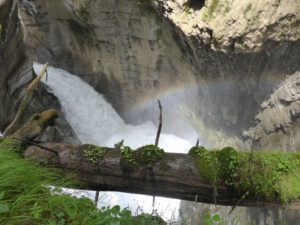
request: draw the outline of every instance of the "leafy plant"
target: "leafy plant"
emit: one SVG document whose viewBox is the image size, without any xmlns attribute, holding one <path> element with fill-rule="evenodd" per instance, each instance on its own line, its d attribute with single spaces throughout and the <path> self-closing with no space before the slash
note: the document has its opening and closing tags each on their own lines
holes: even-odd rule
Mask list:
<svg viewBox="0 0 300 225">
<path fill-rule="evenodd" d="M 88 147 L 84 149 L 84 157 L 94 165 L 97 165 L 99 161 L 103 158 L 106 152 L 106 149 L 103 147 L 92 145 L 88 145 Z"/>
<path fill-rule="evenodd" d="M 202 217 L 202 224 L 205 225 L 211 225 L 218 224 L 221 220 L 221 219 L 220 215 L 216 214 L 212 214 L 212 215 L 208 213 L 206 215 L 205 213 Z"/>
<path fill-rule="evenodd" d="M 263 151 L 251 153 L 247 152 L 239 152 L 230 147 L 223 148 L 222 150 L 217 151 L 207 150 L 203 147 L 194 147 L 188 152 L 194 159 L 195 165 L 199 172 L 199 175 L 211 183 L 214 187 L 219 184 L 224 184 L 233 189 L 237 193 L 241 194 L 247 192 L 252 195 L 271 200 L 278 200 L 284 203 L 289 202 L 300 197 L 300 176 L 298 175 L 300 171 L 300 153 L 291 154 L 276 152 L 265 152 Z"/>
</svg>

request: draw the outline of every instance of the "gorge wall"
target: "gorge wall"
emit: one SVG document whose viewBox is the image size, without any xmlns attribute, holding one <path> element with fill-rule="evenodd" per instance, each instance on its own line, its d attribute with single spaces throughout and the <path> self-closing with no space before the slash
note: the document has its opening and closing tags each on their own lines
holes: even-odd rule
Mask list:
<svg viewBox="0 0 300 225">
<path fill-rule="evenodd" d="M 44 62 L 48 61 L 51 65 L 62 68 L 81 77 L 106 97 L 123 117 L 133 123 L 128 113 L 131 108 L 148 99 L 154 98 L 166 89 L 192 86 L 197 91 L 192 100 L 188 98 L 187 105 L 204 127 L 203 130 L 210 129 L 209 135 L 217 131 L 228 137 L 233 136 L 243 141 L 248 140 L 246 147 L 251 147 L 253 139 L 255 147 L 270 147 L 262 136 L 269 136 L 270 132 L 264 126 L 263 118 L 256 115 L 264 108 L 260 105 L 269 98 L 276 87 L 289 76 L 300 70 L 300 57 L 298 53 L 300 49 L 299 4 L 296 0 L 292 1 L 275 0 L 268 4 L 251 0 L 239 1 L 233 0 L 229 1 L 211 0 L 204 1 L 132 0 L 128 1 L 86 0 L 82 1 L 70 0 L 58 1 L 30 0 L 11 1 L 7 0 L 2 3 L 1 23 L 3 35 L 10 32 L 16 34 L 2 42 L 1 87 L 5 87 L 1 93 L 3 108 L 0 113 L 0 126 L 2 130 L 11 118 L 7 115 L 13 114 L 22 92 L 22 87 L 32 79 L 31 64 L 33 60 Z M 39 93 L 40 98 L 31 104 L 33 110 L 39 109 L 49 104 L 59 108 L 57 101 L 51 94 Z M 246 131 L 255 126 L 262 126 L 263 132 L 259 138 Z M 280 139 L 290 138 L 290 132 L 280 132 Z M 297 133 L 297 123 L 291 123 L 289 129 Z M 7 27 L 7 15 L 11 15 L 11 26 Z M 291 146 L 279 143 L 280 147 L 290 150 Z M 15 49 L 15 55 L 11 55 L 10 49 Z M 44 87 L 40 87 L 39 91 L 46 92 Z M 277 109 L 276 113 L 287 113 Z M 280 131 L 274 128 L 271 133 Z M 297 120 L 297 115 L 293 115 L 293 119 Z"/>
</svg>

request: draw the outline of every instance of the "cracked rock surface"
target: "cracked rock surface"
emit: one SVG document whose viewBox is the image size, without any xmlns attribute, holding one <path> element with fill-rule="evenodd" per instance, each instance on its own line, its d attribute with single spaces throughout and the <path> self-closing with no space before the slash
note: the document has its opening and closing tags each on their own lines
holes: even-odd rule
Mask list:
<svg viewBox="0 0 300 225">
<path fill-rule="evenodd" d="M 300 2 L 296 0 L 274 0 L 266 1 L 246 0 L 208 0 L 204 1 L 188 0 L 157 0 L 164 9 L 164 14 L 188 36 L 192 36 L 202 41 L 217 50 L 227 51 L 231 49 L 242 52 L 257 51 L 261 50 L 263 46 L 269 41 L 294 41 L 299 39 L 300 35 Z"/>
</svg>

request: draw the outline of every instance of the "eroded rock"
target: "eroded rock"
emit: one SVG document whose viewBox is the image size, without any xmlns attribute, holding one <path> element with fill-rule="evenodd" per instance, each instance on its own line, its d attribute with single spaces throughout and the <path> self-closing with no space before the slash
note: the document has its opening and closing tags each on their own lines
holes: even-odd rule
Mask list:
<svg viewBox="0 0 300 225">
<path fill-rule="evenodd" d="M 284 149 L 290 151 L 296 151 L 300 146 L 299 137 L 300 133 L 299 126 L 300 98 L 300 72 L 297 72 L 289 77 L 281 83 L 277 89 L 270 95 L 269 99 L 262 103 L 260 110 L 255 118 L 256 120 L 255 127 L 251 128 L 246 136 L 250 137 L 254 142 L 255 148 L 259 148 L 275 150 Z"/>
</svg>

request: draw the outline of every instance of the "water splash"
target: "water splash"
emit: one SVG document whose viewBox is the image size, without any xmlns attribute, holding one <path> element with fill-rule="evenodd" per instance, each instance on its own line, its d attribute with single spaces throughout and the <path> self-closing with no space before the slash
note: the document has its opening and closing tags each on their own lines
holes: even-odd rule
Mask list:
<svg viewBox="0 0 300 225">
<path fill-rule="evenodd" d="M 125 124 L 121 117 L 117 113 L 109 103 L 107 103 L 103 96 L 97 92 L 90 86 L 79 78 L 61 69 L 50 67 L 48 69 L 48 76 L 47 82 L 45 78 L 42 80 L 59 100 L 62 106 L 62 110 L 65 115 L 66 119 L 73 129 L 79 139 L 83 143 L 87 143 L 101 145 L 111 147 L 120 140 L 124 139 L 126 145 L 135 148 L 147 144 L 154 143 L 156 134 L 156 128 L 152 122 L 148 122 L 135 126 Z M 127 207 L 131 208 L 132 212 L 137 212 L 141 209 L 144 212 L 152 212 L 152 197 L 150 196 L 110 192 L 106 192 L 104 197 L 101 198 L 100 206 L 117 204 L 124 208 Z M 163 148 L 168 152 L 187 152 L 191 146 L 191 143 L 172 134 L 161 134 L 159 147 Z M 159 197 L 157 197 L 155 203 L 155 209 L 163 218 L 168 220 L 178 216 L 179 200 Z M 42 69 L 42 65 L 38 63 L 34 63 L 34 69 L 37 73 Z"/>
</svg>

